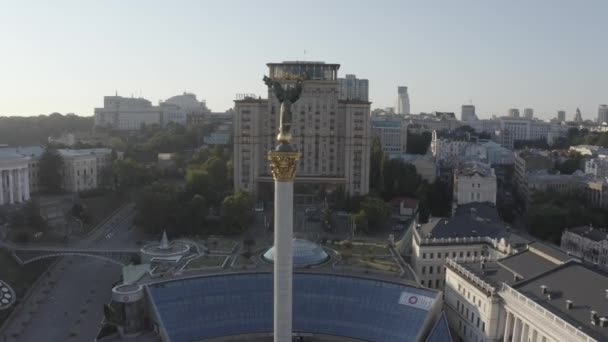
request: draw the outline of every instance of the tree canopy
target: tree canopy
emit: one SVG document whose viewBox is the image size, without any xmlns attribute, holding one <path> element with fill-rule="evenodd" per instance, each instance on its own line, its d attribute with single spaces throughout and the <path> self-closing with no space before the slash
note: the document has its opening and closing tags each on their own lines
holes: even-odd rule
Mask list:
<svg viewBox="0 0 608 342">
<path fill-rule="evenodd" d="M 592 225 L 598 227 L 606 227 L 608 223 L 608 213 L 604 210 L 589 207 L 582 196 L 574 194 L 570 195 L 552 191 L 538 192 L 533 195 L 531 205 L 528 211 L 527 222 L 528 231 L 532 234 L 542 239 L 551 241 L 555 243 L 559 243 L 563 229 L 586 225 Z"/>
<path fill-rule="evenodd" d="M 57 193 L 61 191 L 63 183 L 63 159 L 57 150 L 48 147 L 41 156 L 39 162 L 39 176 L 41 188 L 45 193 Z"/>
<path fill-rule="evenodd" d="M 49 136 L 57 136 L 66 132 L 87 132 L 91 130 L 94 122 L 93 117 L 85 117 L 72 114 L 63 115 L 58 113 L 54 113 L 49 115 L 43 115 L 26 117 L 10 116 L 0 116 L 0 143 L 16 146 L 43 145 L 47 143 Z"/>
<path fill-rule="evenodd" d="M 225 232 L 230 233 L 238 233 L 243 231 L 252 218 L 253 201 L 248 193 L 240 191 L 232 195 L 227 196 L 222 203 L 222 212 L 221 214 Z"/>
<path fill-rule="evenodd" d="M 408 132 L 407 139 L 407 153 L 414 154 L 426 154 L 431 142 L 432 138 L 432 134 L 426 131 L 419 134 L 418 133 Z"/>
</svg>

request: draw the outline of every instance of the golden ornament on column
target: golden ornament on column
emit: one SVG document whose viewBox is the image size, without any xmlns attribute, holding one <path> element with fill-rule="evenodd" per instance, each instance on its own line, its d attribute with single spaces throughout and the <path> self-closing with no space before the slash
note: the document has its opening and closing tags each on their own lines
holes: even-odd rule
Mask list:
<svg viewBox="0 0 608 342">
<path fill-rule="evenodd" d="M 268 159 L 270 162 L 270 166 L 272 174 L 274 179 L 278 181 L 293 181 L 295 177 L 297 166 L 297 162 L 300 158 L 301 152 L 296 152 L 269 151 L 268 155 Z"/>
</svg>

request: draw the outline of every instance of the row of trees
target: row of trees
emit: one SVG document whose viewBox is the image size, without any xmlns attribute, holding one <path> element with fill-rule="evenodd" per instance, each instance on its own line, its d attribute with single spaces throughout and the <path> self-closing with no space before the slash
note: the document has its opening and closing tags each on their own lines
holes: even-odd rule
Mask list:
<svg viewBox="0 0 608 342">
<path fill-rule="evenodd" d="M 379 139 L 373 139 L 370 154 L 370 192 L 388 201 L 396 197 L 406 196 L 418 198 L 420 207 L 421 220 L 426 221 L 429 215 L 438 216 L 445 216 L 449 215 L 451 208 L 451 194 L 450 185 L 445 183 L 438 179 L 431 185 L 419 175 L 414 165 L 407 163 L 399 159 L 390 159 L 382 150 Z"/>
<path fill-rule="evenodd" d="M 49 136 L 57 136 L 65 132 L 85 132 L 90 131 L 94 124 L 93 117 L 85 117 L 72 114 L 63 115 L 58 113 L 54 113 L 49 115 L 43 115 L 27 117 L 14 117 L 0 116 L 0 137 L 2 137 L 2 143 L 15 146 L 43 145 L 47 143 Z"/>
<path fill-rule="evenodd" d="M 155 162 L 157 157 L 158 153 L 178 153 L 197 148 L 200 144 L 202 137 L 213 129 L 213 124 L 198 126 L 185 126 L 175 123 L 170 123 L 164 128 L 156 124 L 144 126 L 138 131 L 122 138 L 118 137 L 114 137 L 110 139 L 110 145 L 114 148 L 126 152 L 126 156 L 138 161 L 146 163 Z"/>
<path fill-rule="evenodd" d="M 545 192 L 538 192 L 533 195 L 532 201 L 529 209 L 527 212 L 527 226 L 530 233 L 544 240 L 547 240 L 559 244 L 562 232 L 566 229 L 583 225 L 591 225 L 597 227 L 604 227 L 608 226 L 608 211 L 589 207 L 582 195 L 572 194 L 562 194 L 558 192 L 550 191 Z"/>
<path fill-rule="evenodd" d="M 137 212 L 136 223 L 150 233 L 160 233 L 163 229 L 167 229 L 174 234 L 204 234 L 221 232 L 229 234 L 242 232 L 252 218 L 253 201 L 248 194 L 243 192 L 231 193 L 230 167 L 229 154 L 220 147 L 211 149 L 205 148 L 201 149 L 194 153 L 187 165 L 184 187 L 180 187 L 174 183 L 156 182 L 145 186 L 136 203 Z"/>
</svg>

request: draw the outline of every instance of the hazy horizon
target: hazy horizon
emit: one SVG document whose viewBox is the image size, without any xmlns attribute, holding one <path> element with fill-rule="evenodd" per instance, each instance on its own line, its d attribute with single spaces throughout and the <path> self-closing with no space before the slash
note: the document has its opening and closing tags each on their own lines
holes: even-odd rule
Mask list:
<svg viewBox="0 0 608 342">
<path fill-rule="evenodd" d="M 141 96 L 155 103 L 186 91 L 194 93 L 214 111 L 230 109 L 236 93 L 254 93 L 266 97 L 266 89 L 261 79 L 267 71 L 265 63 L 292 60 L 322 61 L 341 64 L 339 75 L 352 74 L 369 80 L 372 109 L 394 106 L 398 86 L 408 86 L 412 112 L 450 111 L 460 113 L 460 105 L 473 102 L 480 116 L 505 115 L 509 108 L 533 108 L 537 117 L 548 119 L 556 116 L 557 110 L 566 110 L 569 121 L 579 106 L 585 119 L 596 119 L 599 104 L 608 103 L 608 47 L 605 43 L 608 2 L 595 0 L 579 3 L 564 1 L 514 1 L 503 3 L 472 1 L 444 1 L 418 2 L 392 1 L 354 6 L 346 1 L 331 2 L 308 1 L 305 6 L 288 6 L 286 2 L 271 1 L 261 4 L 242 1 L 215 3 L 184 1 L 165 3 L 156 1 L 96 2 L 59 1 L 51 3 L 5 2 L 0 17 L 0 37 L 3 43 L 0 116 L 27 116 L 59 112 L 90 116 L 106 95 Z"/>
</svg>

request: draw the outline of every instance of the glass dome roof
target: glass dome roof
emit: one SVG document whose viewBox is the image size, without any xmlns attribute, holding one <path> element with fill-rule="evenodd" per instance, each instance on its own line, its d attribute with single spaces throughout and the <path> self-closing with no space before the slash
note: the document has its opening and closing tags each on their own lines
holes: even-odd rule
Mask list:
<svg viewBox="0 0 608 342">
<path fill-rule="evenodd" d="M 292 239 L 293 252 L 293 267 L 302 267 L 320 264 L 328 260 L 329 256 L 325 250 L 319 245 L 310 241 L 301 239 Z M 263 254 L 263 258 L 267 261 L 272 263 L 274 262 L 275 248 L 274 245 Z"/>
</svg>

